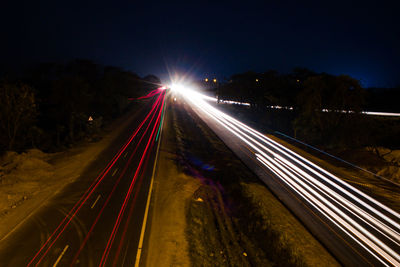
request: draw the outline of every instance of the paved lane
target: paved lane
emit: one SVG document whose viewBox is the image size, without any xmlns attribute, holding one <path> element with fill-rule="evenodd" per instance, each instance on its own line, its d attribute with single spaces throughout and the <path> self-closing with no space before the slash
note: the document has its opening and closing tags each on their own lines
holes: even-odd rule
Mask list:
<svg viewBox="0 0 400 267">
<path fill-rule="evenodd" d="M 105 150 L 99 159 L 89 167 L 86 173 L 64 189 L 25 222 L 13 233 L 0 243 L 0 266 L 110 266 L 114 264 L 119 266 L 134 265 L 140 237 L 151 176 L 155 158 L 157 143 L 156 139 L 160 126 L 166 91 L 160 90 L 148 98 L 148 107 L 141 111 L 137 118 L 119 138 Z"/>
</svg>

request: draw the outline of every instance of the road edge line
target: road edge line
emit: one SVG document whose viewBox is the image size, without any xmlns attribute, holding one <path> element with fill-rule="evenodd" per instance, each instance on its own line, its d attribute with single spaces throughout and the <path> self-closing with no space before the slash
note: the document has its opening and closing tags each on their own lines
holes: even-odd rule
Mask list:
<svg viewBox="0 0 400 267">
<path fill-rule="evenodd" d="M 161 127 L 160 134 L 158 142 L 156 154 L 155 161 L 153 168 L 152 174 L 147 201 L 144 215 L 143 220 L 140 237 L 137 252 L 134 267 L 138 267 L 140 263 L 142 248 L 144 239 L 144 235 L 146 228 L 149 209 L 152 192 L 153 187 L 154 177 L 158 159 L 160 144 L 161 144 L 161 140 L 162 130 L 164 122 L 165 116 L 161 123 Z M 165 104 L 165 110 L 166 108 L 166 102 Z"/>
</svg>

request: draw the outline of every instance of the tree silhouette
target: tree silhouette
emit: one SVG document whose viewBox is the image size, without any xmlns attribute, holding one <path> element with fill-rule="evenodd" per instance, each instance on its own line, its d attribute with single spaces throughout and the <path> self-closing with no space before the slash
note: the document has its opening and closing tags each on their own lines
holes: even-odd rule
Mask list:
<svg viewBox="0 0 400 267">
<path fill-rule="evenodd" d="M 10 150 L 14 149 L 17 142 L 21 142 L 17 145 L 23 146 L 25 142 L 24 137 L 26 137 L 29 130 L 35 121 L 36 115 L 36 105 L 34 93 L 32 89 L 29 85 L 22 83 L 11 83 L 3 80 L 0 84 L 0 133 L 2 146 Z"/>
<path fill-rule="evenodd" d="M 305 80 L 303 90 L 299 93 L 297 98 L 298 110 L 298 115 L 293 124 L 294 126 L 295 135 L 300 134 L 303 139 L 312 142 L 327 143 L 339 145 L 349 144 L 355 135 L 359 132 L 355 126 L 359 124 L 360 112 L 364 103 L 364 91 L 358 81 L 346 75 L 336 76 L 325 74 L 315 76 L 311 76 Z"/>
</svg>

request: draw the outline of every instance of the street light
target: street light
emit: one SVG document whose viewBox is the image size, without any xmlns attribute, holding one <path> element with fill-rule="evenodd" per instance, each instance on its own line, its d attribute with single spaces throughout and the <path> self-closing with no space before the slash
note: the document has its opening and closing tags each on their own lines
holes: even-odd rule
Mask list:
<svg viewBox="0 0 400 267">
<path fill-rule="evenodd" d="M 215 79 L 214 77 L 213 82 L 216 83 L 217 81 L 216 77 Z"/>
<path fill-rule="evenodd" d="M 256 82 L 259 82 L 259 79 L 256 79 Z"/>
<path fill-rule="evenodd" d="M 210 80 L 207 78 L 205 78 L 205 82 L 208 82 Z"/>
</svg>

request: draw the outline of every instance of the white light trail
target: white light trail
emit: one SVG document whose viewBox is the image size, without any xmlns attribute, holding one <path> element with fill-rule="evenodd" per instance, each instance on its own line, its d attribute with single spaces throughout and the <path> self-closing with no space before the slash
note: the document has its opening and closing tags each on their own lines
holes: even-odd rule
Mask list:
<svg viewBox="0 0 400 267">
<path fill-rule="evenodd" d="M 366 111 L 362 111 L 359 113 L 372 116 L 377 116 L 396 117 L 400 117 L 400 113 L 388 112 L 384 112 Z M 227 100 L 220 100 L 221 103 L 233 104 L 240 105 L 250 106 L 251 104 L 246 102 L 242 102 Z M 290 106 L 282 106 L 277 105 L 273 106 L 267 106 L 267 108 L 274 109 L 294 110 L 294 108 Z M 350 113 L 348 114 L 354 113 L 354 111 L 348 110 L 337 110 L 323 109 L 320 111 L 325 112 L 331 112 L 346 113 Z M 216 101 L 214 100 L 213 100 L 211 101 Z"/>
<path fill-rule="evenodd" d="M 174 90 L 183 96 L 201 111 L 256 152 L 251 151 L 253 159 L 259 162 L 273 173 L 295 192 L 307 203 L 336 226 L 382 264 L 400 266 L 400 226 L 399 222 L 400 214 L 345 182 L 339 178 L 273 140 L 210 105 L 206 101 L 217 101 L 217 99 L 203 95 L 190 89 L 178 86 L 178 90 Z M 231 104 L 237 104 L 233 100 Z"/>
<path fill-rule="evenodd" d="M 367 115 L 380 116 L 389 116 L 400 117 L 400 113 L 396 113 L 382 112 L 365 111 L 360 112 Z"/>
</svg>

